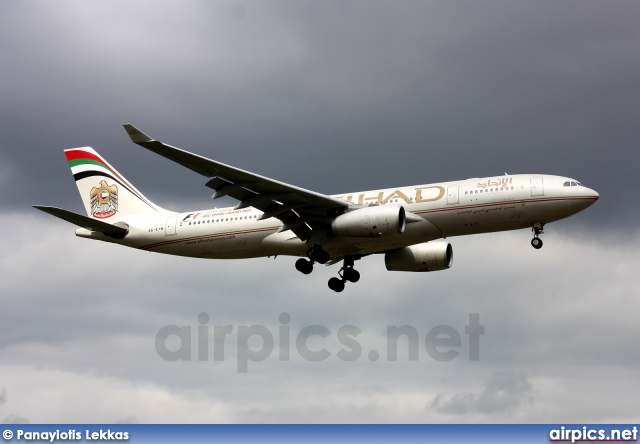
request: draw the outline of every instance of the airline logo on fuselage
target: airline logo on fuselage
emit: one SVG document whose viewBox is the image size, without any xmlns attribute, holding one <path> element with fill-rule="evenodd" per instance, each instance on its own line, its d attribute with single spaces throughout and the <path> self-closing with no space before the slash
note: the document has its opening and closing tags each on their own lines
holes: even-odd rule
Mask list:
<svg viewBox="0 0 640 444">
<path fill-rule="evenodd" d="M 396 198 L 417 203 L 421 203 L 437 201 L 445 195 L 445 191 L 444 187 L 437 185 L 430 185 L 432 186 L 417 187 L 413 189 L 413 195 L 410 197 L 398 189 L 390 192 L 389 195 L 385 196 L 385 191 L 381 191 L 370 195 L 367 193 L 363 193 L 355 195 L 339 196 L 336 198 L 341 198 L 358 204 L 369 203 L 380 203 L 389 201 Z"/>
<path fill-rule="evenodd" d="M 509 177 L 502 177 L 494 180 L 490 179 L 489 179 L 485 182 L 481 182 L 477 184 L 478 189 L 479 188 L 498 187 L 506 187 L 509 185 L 513 184 L 513 178 Z"/>
<path fill-rule="evenodd" d="M 434 202 L 442 199 L 445 195 L 445 188 L 440 185 L 427 185 L 429 186 L 415 187 L 406 195 L 402 190 L 398 189 L 390 191 L 389 190 L 337 196 L 338 197 L 357 204 L 380 203 L 391 201 L 393 199 L 400 199 L 408 202 L 419 203 Z M 478 182 L 476 187 L 484 189 L 491 187 L 499 187 L 506 188 L 513 183 L 513 177 L 499 177 L 494 179 L 488 179 L 484 182 Z"/>
</svg>

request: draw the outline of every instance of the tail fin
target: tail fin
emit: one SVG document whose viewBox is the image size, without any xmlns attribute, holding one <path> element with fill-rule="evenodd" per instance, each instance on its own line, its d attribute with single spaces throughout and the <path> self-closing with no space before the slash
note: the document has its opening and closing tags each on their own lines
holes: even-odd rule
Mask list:
<svg viewBox="0 0 640 444">
<path fill-rule="evenodd" d="M 65 154 L 77 185 L 88 216 L 92 218 L 108 221 L 115 221 L 120 217 L 135 214 L 165 214 L 169 212 L 152 203 L 120 174 L 94 150 L 90 146 L 65 150 Z"/>
</svg>

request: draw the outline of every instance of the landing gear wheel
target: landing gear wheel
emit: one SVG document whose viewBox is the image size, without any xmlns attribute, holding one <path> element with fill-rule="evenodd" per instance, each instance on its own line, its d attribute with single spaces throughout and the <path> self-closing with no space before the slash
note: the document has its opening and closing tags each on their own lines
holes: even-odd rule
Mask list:
<svg viewBox="0 0 640 444">
<path fill-rule="evenodd" d="M 297 270 L 304 274 L 310 274 L 313 270 L 313 264 L 311 261 L 304 259 L 301 258 L 296 261 L 295 266 Z"/>
<path fill-rule="evenodd" d="M 329 288 L 336 292 L 341 292 L 345 289 L 345 284 L 341 279 L 334 277 L 328 281 L 328 284 Z"/>
<path fill-rule="evenodd" d="M 531 240 L 531 244 L 535 249 L 539 249 L 542 248 L 543 244 L 543 242 L 540 238 L 536 237 L 535 237 Z"/>
<path fill-rule="evenodd" d="M 345 268 L 344 272 L 343 270 L 343 278 L 353 283 L 355 283 L 359 281 L 360 277 L 360 273 L 356 270 L 352 268 L 348 267 L 350 268 Z"/>
</svg>

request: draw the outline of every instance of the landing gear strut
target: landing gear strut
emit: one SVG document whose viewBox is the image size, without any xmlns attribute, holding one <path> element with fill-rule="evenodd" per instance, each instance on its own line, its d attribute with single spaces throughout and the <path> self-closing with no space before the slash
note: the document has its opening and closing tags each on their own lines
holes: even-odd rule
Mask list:
<svg viewBox="0 0 640 444">
<path fill-rule="evenodd" d="M 533 232 L 534 230 L 534 236 L 532 240 L 531 241 L 531 245 L 536 249 L 540 249 L 543 245 L 543 241 L 539 237 L 540 234 L 543 234 L 543 228 L 544 224 L 538 222 L 533 225 L 532 230 Z"/>
<path fill-rule="evenodd" d="M 326 264 L 330 259 L 330 255 L 319 245 L 315 245 L 307 252 L 308 260 L 303 258 L 297 260 L 295 264 L 297 270 L 304 274 L 310 274 L 313 270 L 313 265 L 316 261 L 321 264 Z"/>
<path fill-rule="evenodd" d="M 321 264 L 326 264 L 330 259 L 330 255 L 318 245 L 314 245 L 308 254 L 311 261 L 317 262 Z"/>
<path fill-rule="evenodd" d="M 345 289 L 345 284 L 347 281 L 355 283 L 359 281 L 360 277 L 360 273 L 353 268 L 355 259 L 352 257 L 345 257 L 343 266 L 338 273 L 340 277 L 334 277 L 329 280 L 328 284 L 329 288 L 336 292 L 341 292 Z"/>
</svg>

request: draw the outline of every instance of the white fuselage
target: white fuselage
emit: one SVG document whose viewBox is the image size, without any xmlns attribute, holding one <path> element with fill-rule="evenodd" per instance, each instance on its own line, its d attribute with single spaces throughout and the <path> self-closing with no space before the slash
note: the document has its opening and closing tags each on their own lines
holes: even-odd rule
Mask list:
<svg viewBox="0 0 640 444">
<path fill-rule="evenodd" d="M 168 254 L 204 258 L 245 258 L 278 255 L 305 256 L 310 247 L 320 240 L 324 249 L 333 257 L 375 253 L 445 237 L 510 230 L 531 227 L 536 223 L 547 223 L 568 217 L 588 207 L 599 198 L 596 192 L 578 184 L 571 178 L 545 175 L 507 175 L 493 177 L 344 194 L 334 196 L 351 202 L 359 207 L 366 205 L 400 205 L 409 213 L 419 216 L 424 220 L 407 224 L 403 233 L 372 237 L 347 237 L 326 233 L 303 242 L 290 231 L 279 232 L 283 222 L 275 218 L 259 220 L 262 212 L 252 207 L 236 210 L 231 207 L 165 215 L 124 216 L 115 222 L 123 222 L 129 226 L 129 232 L 123 240 L 117 240 L 83 229 L 76 230 L 79 236 L 99 239 L 145 250 Z"/>
</svg>

